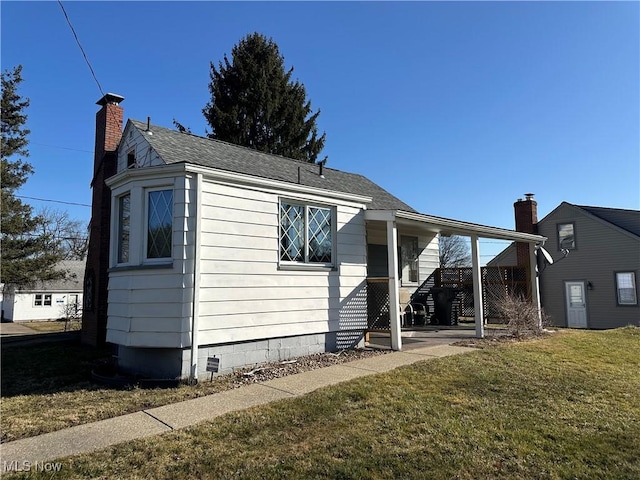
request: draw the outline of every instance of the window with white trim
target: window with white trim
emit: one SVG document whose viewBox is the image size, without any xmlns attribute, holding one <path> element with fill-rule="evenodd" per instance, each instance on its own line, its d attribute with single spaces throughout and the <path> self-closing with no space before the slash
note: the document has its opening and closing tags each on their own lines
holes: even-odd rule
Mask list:
<svg viewBox="0 0 640 480">
<path fill-rule="evenodd" d="M 332 219 L 333 213 L 331 208 L 300 204 L 282 201 L 280 205 L 280 262 L 291 262 L 309 264 L 333 265 L 333 223 Z"/>
<path fill-rule="evenodd" d="M 173 192 L 170 188 L 163 190 L 150 190 L 147 194 L 147 223 L 146 246 L 146 258 L 151 259 L 171 258 L 172 254 L 171 250 L 172 244 L 173 220 Z"/>
<path fill-rule="evenodd" d="M 636 287 L 635 272 L 616 272 L 616 280 L 617 302 L 620 305 L 638 305 L 637 298 Z"/>
<path fill-rule="evenodd" d="M 51 306 L 52 304 L 52 295 L 50 294 L 34 294 L 34 306 L 38 307 L 43 306 Z"/>
<path fill-rule="evenodd" d="M 117 263 L 126 263 L 129 261 L 130 247 L 130 233 L 131 225 L 130 221 L 131 211 L 131 197 L 128 193 L 118 198 L 118 214 L 117 237 Z"/>
<path fill-rule="evenodd" d="M 418 283 L 418 259 L 419 255 L 418 246 L 418 238 L 413 236 L 400 236 L 400 277 L 403 284 Z"/>
</svg>

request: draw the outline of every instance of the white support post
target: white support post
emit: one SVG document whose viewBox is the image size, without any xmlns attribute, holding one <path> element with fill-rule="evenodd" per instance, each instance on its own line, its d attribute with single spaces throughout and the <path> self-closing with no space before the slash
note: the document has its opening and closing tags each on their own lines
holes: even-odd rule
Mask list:
<svg viewBox="0 0 640 480">
<path fill-rule="evenodd" d="M 538 328 L 542 329 L 542 316 L 540 298 L 539 279 L 537 269 L 537 260 L 535 244 L 530 242 L 529 246 L 530 258 L 530 274 L 531 296 L 532 305 L 536 308 L 538 319 Z"/>
<path fill-rule="evenodd" d="M 388 266 L 388 274 L 389 278 L 388 282 L 389 294 L 389 308 L 391 336 L 391 348 L 396 351 L 401 350 L 402 346 L 401 332 L 399 296 L 398 267 L 397 240 L 397 228 L 394 220 L 388 220 L 387 225 Z"/>
<path fill-rule="evenodd" d="M 482 282 L 480 262 L 479 239 L 477 235 L 471 235 L 472 257 L 472 268 L 473 284 L 474 306 L 474 312 L 476 332 L 476 338 L 484 338 L 484 320 L 483 305 Z"/>
</svg>

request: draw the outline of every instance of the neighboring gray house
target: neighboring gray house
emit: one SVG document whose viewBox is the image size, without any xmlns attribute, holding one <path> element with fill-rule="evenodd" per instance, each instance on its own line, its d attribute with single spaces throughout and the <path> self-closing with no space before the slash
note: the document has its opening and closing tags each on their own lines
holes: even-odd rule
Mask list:
<svg viewBox="0 0 640 480">
<path fill-rule="evenodd" d="M 68 272 L 67 278 L 55 281 L 37 282 L 34 286 L 11 289 L 4 293 L 2 309 L 4 320 L 12 322 L 50 320 L 60 319 L 70 312 L 76 314 L 80 312 L 83 299 L 83 278 L 85 265 L 85 261 L 65 261 L 60 263 L 59 268 Z"/>
<path fill-rule="evenodd" d="M 640 325 L 638 278 L 640 274 L 640 211 L 576 205 L 564 202 L 538 222 L 535 216 L 531 220 L 538 233 L 549 239 L 545 247 L 555 261 L 552 265 L 548 265 L 540 272 L 540 290 L 542 307 L 549 316 L 553 325 L 566 327 L 599 329 L 620 327 L 628 325 Z M 494 266 L 516 265 L 516 247 L 512 244 L 488 264 Z M 520 201 L 515 204 L 517 217 L 518 209 L 527 201 Z"/>
<path fill-rule="evenodd" d="M 421 214 L 362 175 L 326 168 L 132 120 L 122 128 L 122 97 L 110 93 L 98 102 L 103 108 L 97 115 L 92 229 L 85 282 L 87 298 L 82 332 L 86 343 L 98 343 L 103 322 L 105 341 L 117 345 L 119 367 L 152 376 L 207 378 L 207 359 L 216 355 L 222 372 L 233 367 L 362 345 L 368 325 L 368 282 L 373 279 L 386 287 L 392 348 L 401 350 L 400 321 L 401 297 L 415 290 L 438 266 L 438 233 L 471 235 L 476 269 L 479 278 L 479 237 L 522 241 L 532 245 L 545 243 L 540 236 Z M 106 305 L 106 320 L 101 320 L 100 305 Z M 482 311 L 476 332 L 483 334 Z"/>
</svg>

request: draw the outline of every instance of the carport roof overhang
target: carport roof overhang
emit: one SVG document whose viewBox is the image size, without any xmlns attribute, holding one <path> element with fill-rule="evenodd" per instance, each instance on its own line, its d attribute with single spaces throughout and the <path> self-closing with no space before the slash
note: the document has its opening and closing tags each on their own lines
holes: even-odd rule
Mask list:
<svg viewBox="0 0 640 480">
<path fill-rule="evenodd" d="M 532 243 L 543 246 L 547 239 L 543 236 L 466 222 L 423 214 L 397 210 L 365 210 L 365 220 L 374 221 L 395 221 L 398 226 L 406 226 L 447 236 L 452 235 L 471 236 L 520 242 Z"/>
</svg>

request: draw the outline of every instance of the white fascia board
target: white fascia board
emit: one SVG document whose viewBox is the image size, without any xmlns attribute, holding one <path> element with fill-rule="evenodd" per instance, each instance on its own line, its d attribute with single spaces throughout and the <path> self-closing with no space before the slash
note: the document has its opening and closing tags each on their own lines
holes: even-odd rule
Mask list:
<svg viewBox="0 0 640 480">
<path fill-rule="evenodd" d="M 129 169 L 116 174 L 105 180 L 106 185 L 113 190 L 131 181 L 142 179 L 152 179 L 170 177 L 181 174 L 184 174 L 187 170 L 184 164 L 171 164 L 169 165 L 163 165 Z"/>
<path fill-rule="evenodd" d="M 532 243 L 542 245 L 546 242 L 547 238 L 540 235 L 531 234 L 505 229 L 438 217 L 417 213 L 409 212 L 398 210 L 367 210 L 365 213 L 365 220 L 404 220 L 414 224 L 419 228 L 425 228 L 430 231 L 434 232 L 466 236 L 476 235 L 483 238 L 487 238 Z"/>
<path fill-rule="evenodd" d="M 394 221 L 396 217 L 395 215 L 396 211 L 394 210 L 365 210 L 365 220 L 374 221 Z"/>
<path fill-rule="evenodd" d="M 365 205 L 372 202 L 372 197 L 342 192 L 286 182 L 249 175 L 190 164 L 185 164 L 188 172 L 201 173 L 206 179 L 234 185 L 242 185 L 262 189 L 274 190 L 284 193 L 298 194 L 324 197 L 354 203 L 358 205 Z"/>
</svg>

